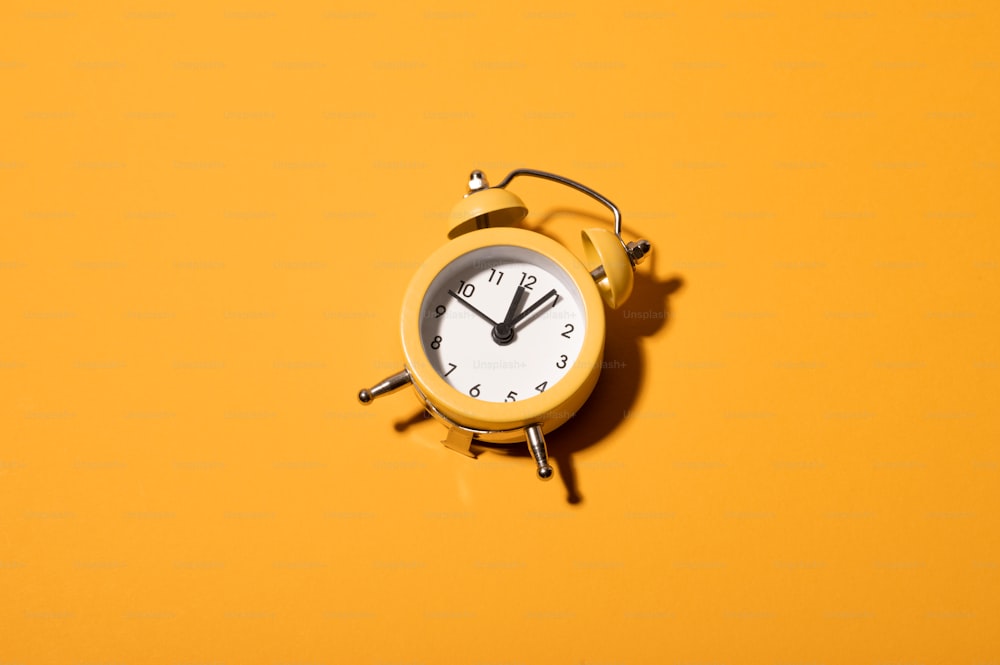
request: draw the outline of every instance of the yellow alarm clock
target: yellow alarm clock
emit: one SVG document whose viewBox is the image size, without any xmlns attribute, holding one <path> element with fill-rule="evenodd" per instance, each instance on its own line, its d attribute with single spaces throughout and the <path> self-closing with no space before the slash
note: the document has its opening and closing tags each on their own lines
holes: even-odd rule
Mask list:
<svg viewBox="0 0 1000 665">
<path fill-rule="evenodd" d="M 475 458 L 474 443 L 509 444 L 526 441 L 541 480 L 552 477 L 544 436 L 574 415 L 592 393 L 601 370 L 605 336 L 604 305 L 617 309 L 631 294 L 635 268 L 651 250 L 646 240 L 626 243 L 621 238 L 621 215 L 617 207 L 597 192 L 568 178 L 532 169 L 516 169 L 492 188 L 481 171 L 471 173 L 467 195 L 450 213 L 449 242 L 432 254 L 413 276 L 403 300 L 400 332 L 405 360 L 402 371 L 359 393 L 359 400 L 365 404 L 410 384 L 426 410 L 445 425 L 448 433 L 443 443 L 452 449 Z M 542 234 L 515 226 L 528 214 L 524 203 L 505 187 L 518 176 L 537 177 L 569 186 L 603 203 L 614 214 L 614 233 L 603 228 L 583 231 L 584 259 L 579 259 L 564 246 Z"/>
</svg>

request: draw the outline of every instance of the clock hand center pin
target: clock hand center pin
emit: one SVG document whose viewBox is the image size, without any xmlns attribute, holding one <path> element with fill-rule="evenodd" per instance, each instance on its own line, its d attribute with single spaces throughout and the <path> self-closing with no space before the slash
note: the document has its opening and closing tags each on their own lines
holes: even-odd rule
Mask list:
<svg viewBox="0 0 1000 665">
<path fill-rule="evenodd" d="M 518 286 L 505 317 L 503 321 L 495 325 L 492 332 L 493 340 L 499 345 L 509 345 L 514 339 L 514 328 L 512 324 L 517 308 L 526 290 L 525 286 Z"/>
</svg>

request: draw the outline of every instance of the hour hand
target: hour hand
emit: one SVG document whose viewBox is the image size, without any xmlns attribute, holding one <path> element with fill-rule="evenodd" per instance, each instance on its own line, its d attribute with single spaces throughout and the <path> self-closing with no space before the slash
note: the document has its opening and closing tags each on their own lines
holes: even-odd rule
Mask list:
<svg viewBox="0 0 1000 665">
<path fill-rule="evenodd" d="M 457 293 L 449 289 L 448 293 L 469 309 L 474 313 L 487 322 L 495 327 L 499 324 L 493 320 L 477 308 L 457 294 Z"/>
<path fill-rule="evenodd" d="M 539 308 L 543 304 L 553 297 L 557 297 L 558 295 L 556 290 L 552 289 L 540 298 L 533 304 L 511 320 L 509 324 L 515 325 L 527 317 Z"/>
</svg>

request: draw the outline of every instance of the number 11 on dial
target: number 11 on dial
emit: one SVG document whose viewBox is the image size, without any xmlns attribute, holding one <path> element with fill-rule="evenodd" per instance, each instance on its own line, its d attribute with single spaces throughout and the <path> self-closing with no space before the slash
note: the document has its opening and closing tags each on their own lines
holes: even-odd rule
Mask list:
<svg viewBox="0 0 1000 665">
<path fill-rule="evenodd" d="M 526 442 L 540 479 L 553 477 L 543 436 L 568 421 L 589 399 L 600 374 L 606 332 L 604 306 L 619 308 L 632 292 L 635 268 L 651 250 L 648 240 L 624 241 L 620 209 L 595 190 L 563 176 L 533 169 L 515 169 L 493 188 L 480 170 L 470 173 L 467 194 L 449 214 L 449 242 L 433 253 L 415 272 L 404 297 L 400 322 L 404 369 L 357 393 L 364 405 L 411 384 L 419 402 L 447 428 L 445 446 L 475 458 L 474 441 L 492 445 Z M 597 228 L 582 231 L 583 255 L 579 257 L 548 236 L 516 225 L 528 214 L 523 201 L 505 187 L 522 175 L 568 186 L 607 207 L 614 215 L 614 231 Z"/>
<path fill-rule="evenodd" d="M 580 354 L 586 323 L 583 299 L 569 275 L 548 257 L 526 248 L 502 245 L 470 252 L 452 261 L 433 280 L 423 300 L 420 319 L 420 336 L 424 350 L 435 371 L 453 388 L 479 400 L 502 403 L 529 399 L 542 393 L 561 380 Z M 511 274 L 516 280 L 505 279 Z"/>
</svg>

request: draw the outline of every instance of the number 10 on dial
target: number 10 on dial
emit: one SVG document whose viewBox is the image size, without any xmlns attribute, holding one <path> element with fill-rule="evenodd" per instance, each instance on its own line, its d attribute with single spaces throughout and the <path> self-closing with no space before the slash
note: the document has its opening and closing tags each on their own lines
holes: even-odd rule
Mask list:
<svg viewBox="0 0 1000 665">
<path fill-rule="evenodd" d="M 506 403 L 529 399 L 556 385 L 578 358 L 586 335 L 587 319 L 583 297 L 568 274 L 547 256 L 521 246 L 501 245 L 471 251 L 455 259 L 433 279 L 423 299 L 419 319 L 422 350 L 434 370 L 454 389 L 486 402 Z"/>
<path fill-rule="evenodd" d="M 548 479 L 554 473 L 548 461 L 544 435 L 561 425 L 584 405 L 599 377 L 605 337 L 604 305 L 620 306 L 632 288 L 632 271 L 650 249 L 646 241 L 625 244 L 620 238 L 620 216 L 613 204 L 579 183 L 544 172 L 522 169 L 510 173 L 501 185 L 490 188 L 480 172 L 473 172 L 468 196 L 452 212 L 452 240 L 429 257 L 412 278 L 403 303 L 400 331 L 406 360 L 403 371 L 358 394 L 363 403 L 411 384 L 426 409 L 449 428 L 445 446 L 474 457 L 474 443 L 509 444 L 526 440 L 541 479 Z M 588 266 L 558 242 L 533 231 L 509 227 L 527 213 L 523 203 L 503 187 L 520 174 L 539 177 L 571 186 L 607 204 L 615 213 L 616 233 L 596 228 L 583 233 Z"/>
</svg>

